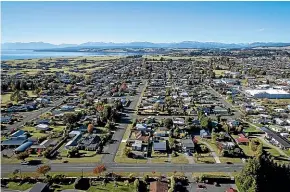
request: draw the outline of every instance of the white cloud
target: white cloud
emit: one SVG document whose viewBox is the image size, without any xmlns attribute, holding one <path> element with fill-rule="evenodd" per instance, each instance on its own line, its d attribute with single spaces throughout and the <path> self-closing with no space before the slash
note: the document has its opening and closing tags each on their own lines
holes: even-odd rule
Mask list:
<svg viewBox="0 0 290 192">
<path fill-rule="evenodd" d="M 261 28 L 257 30 L 260 32 L 265 31 L 265 28 Z"/>
</svg>

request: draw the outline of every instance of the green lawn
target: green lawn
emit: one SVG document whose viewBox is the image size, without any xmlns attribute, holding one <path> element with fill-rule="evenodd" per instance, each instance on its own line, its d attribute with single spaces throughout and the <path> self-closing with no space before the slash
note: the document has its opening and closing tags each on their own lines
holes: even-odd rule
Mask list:
<svg viewBox="0 0 290 192">
<path fill-rule="evenodd" d="M 198 177 L 205 176 L 209 178 L 214 178 L 212 177 L 217 178 L 215 177 L 222 178 L 230 178 L 230 175 L 226 173 L 222 172 L 196 172 L 192 174 L 192 177 Z M 233 175 L 235 175 L 235 173 L 230 173 Z"/>
<path fill-rule="evenodd" d="M 124 150 L 126 146 L 126 143 L 122 142 L 121 142 L 119 146 L 119 148 L 116 154 L 114 161 L 118 163 L 146 163 L 147 161 L 147 159 L 135 159 L 126 157 L 123 153 Z"/>
<path fill-rule="evenodd" d="M 254 156 L 254 152 L 250 149 L 249 145 L 239 145 L 239 146 L 244 152 L 246 156 L 250 157 Z"/>
<path fill-rule="evenodd" d="M 184 155 L 185 154 L 180 153 L 179 152 L 177 157 L 173 157 L 175 156 L 171 155 L 171 163 L 178 164 L 188 164 L 189 163 L 188 160 Z"/>
<path fill-rule="evenodd" d="M 88 192 L 101 192 L 105 191 L 116 192 L 135 192 L 136 190 L 133 184 L 134 183 L 130 183 L 127 187 L 124 183 L 125 182 L 117 182 L 117 187 L 115 187 L 113 182 L 107 183 L 106 185 L 102 185 L 102 182 L 98 182 L 90 187 L 87 191 Z M 70 184 L 72 185 L 54 185 L 54 186 L 56 190 L 54 191 L 58 191 L 68 189 L 74 189 L 74 184 Z"/>
<path fill-rule="evenodd" d="M 79 152 L 83 154 L 83 156 L 76 158 L 68 158 L 67 155 L 67 150 L 66 150 L 62 148 L 62 149 L 59 150 L 61 151 L 60 156 L 63 158 L 60 160 L 53 160 L 54 163 L 62 163 L 64 161 L 68 161 L 68 163 L 97 163 L 101 161 L 102 155 L 103 154 L 96 154 L 96 152 L 95 151 L 91 151 L 79 150 Z"/>
<path fill-rule="evenodd" d="M 62 132 L 64 130 L 65 126 L 52 126 L 50 127 L 54 130 L 52 131 L 58 132 Z"/>
<path fill-rule="evenodd" d="M 29 189 L 33 187 L 34 184 L 29 183 L 25 183 L 21 185 L 18 184 L 20 183 L 13 182 L 9 182 L 8 184 L 8 188 L 12 190 L 17 190 L 24 191 Z"/>
<path fill-rule="evenodd" d="M 213 70 L 216 76 L 224 75 L 224 72 L 228 70 Z"/>
<path fill-rule="evenodd" d="M 1 104 L 5 104 L 10 102 L 10 99 L 11 93 L 7 93 L 5 94 L 1 94 Z"/>
<path fill-rule="evenodd" d="M 224 157 L 220 156 L 219 153 L 219 151 L 216 145 L 211 143 L 211 141 L 209 140 L 203 140 L 206 142 L 211 146 L 216 153 L 218 155 L 219 155 L 219 160 L 220 158 L 221 163 L 225 163 L 229 162 L 234 163 L 242 163 L 241 159 L 240 158 L 228 157 Z"/>
<path fill-rule="evenodd" d="M 22 129 L 23 130 L 29 132 L 32 136 L 33 137 L 39 138 L 45 136 L 49 135 L 46 133 L 42 133 L 34 127 L 27 126 Z"/>
<path fill-rule="evenodd" d="M 206 153 L 204 154 L 200 154 L 202 155 L 197 158 L 195 155 L 194 158 L 195 162 L 197 163 L 204 164 L 202 163 L 210 164 L 214 164 L 215 162 L 214 158 L 212 157 L 210 153 Z"/>
</svg>

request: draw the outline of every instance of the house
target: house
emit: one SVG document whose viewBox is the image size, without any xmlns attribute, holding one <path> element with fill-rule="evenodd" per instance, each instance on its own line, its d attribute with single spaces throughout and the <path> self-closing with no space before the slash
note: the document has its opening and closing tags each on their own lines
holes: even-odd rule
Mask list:
<svg viewBox="0 0 290 192">
<path fill-rule="evenodd" d="M 132 145 L 132 150 L 138 151 L 142 151 L 142 141 L 136 140 L 135 141 Z"/>
<path fill-rule="evenodd" d="M 10 139 L 2 141 L 1 146 L 3 148 L 15 148 L 20 146 L 28 140 L 26 139 L 20 139 L 22 138 L 16 139 L 10 138 Z"/>
<path fill-rule="evenodd" d="M 60 110 L 63 111 L 73 111 L 75 107 L 74 106 L 64 105 L 65 106 L 61 106 Z"/>
<path fill-rule="evenodd" d="M 180 126 L 185 125 L 185 120 L 182 118 L 177 118 L 173 119 L 173 124 L 178 125 L 182 125 Z"/>
<path fill-rule="evenodd" d="M 50 120 L 48 119 L 41 119 L 37 121 L 36 120 L 36 124 L 45 124 L 49 125 L 50 124 Z"/>
<path fill-rule="evenodd" d="M 24 143 L 18 147 L 13 151 L 16 153 L 20 153 L 25 151 L 34 144 L 32 143 L 34 142 L 28 141 Z"/>
<path fill-rule="evenodd" d="M 155 131 L 154 134 L 155 137 L 168 137 L 169 135 L 169 131 L 165 131 L 157 130 L 159 131 Z"/>
<path fill-rule="evenodd" d="M 206 130 L 202 129 L 201 131 L 200 129 L 200 137 L 203 138 L 210 138 L 211 136 L 208 130 Z"/>
<path fill-rule="evenodd" d="M 168 192 L 168 184 L 164 182 L 160 181 L 153 181 L 155 182 L 150 182 L 150 192 Z"/>
<path fill-rule="evenodd" d="M 285 125 L 288 124 L 283 120 L 279 118 L 275 118 L 274 120 L 277 125 L 282 125 L 280 126 Z"/>
<path fill-rule="evenodd" d="M 238 135 L 239 137 L 235 139 L 238 144 L 242 144 L 247 145 L 249 144 L 249 140 L 244 134 L 240 134 Z"/>
<path fill-rule="evenodd" d="M 99 136 L 95 134 L 91 134 L 89 135 L 83 139 L 78 143 L 78 149 L 82 150 L 93 151 L 97 150 L 97 149 L 99 146 L 101 140 Z"/>
<path fill-rule="evenodd" d="M 137 125 L 136 123 L 136 129 L 140 131 L 147 131 L 148 127 L 146 124 L 142 124 L 138 123 Z"/>
<path fill-rule="evenodd" d="M 35 184 L 29 191 L 30 192 L 48 192 L 50 191 L 49 186 L 49 184 L 45 183 L 44 183 L 39 182 Z"/>
<path fill-rule="evenodd" d="M 154 151 L 163 152 L 167 152 L 167 145 L 166 141 L 154 141 L 153 144 L 153 149 Z"/>
<path fill-rule="evenodd" d="M 49 104 L 50 102 L 48 99 L 44 98 L 38 98 L 34 101 L 37 103 Z"/>
<path fill-rule="evenodd" d="M 286 111 L 286 110 L 281 108 L 277 108 L 273 110 L 276 112 L 281 113 L 285 113 Z"/>
<path fill-rule="evenodd" d="M 45 150 L 49 147 L 54 147 L 57 143 L 58 141 L 57 140 L 53 140 L 49 139 L 50 140 L 46 140 L 39 144 L 37 144 L 33 145 L 29 148 L 35 151 L 36 152 L 40 152 Z"/>
<path fill-rule="evenodd" d="M 49 128 L 50 127 L 46 124 L 40 124 L 35 127 L 35 128 L 42 131 L 47 131 Z"/>
<path fill-rule="evenodd" d="M 12 117 L 10 116 L 1 116 L 1 123 L 6 124 L 8 124 L 12 122 Z"/>
<path fill-rule="evenodd" d="M 65 146 L 66 149 L 73 148 L 71 147 L 76 147 L 78 145 L 78 141 L 81 139 L 82 135 L 80 131 L 72 131 L 69 133 L 69 137 L 73 137 Z"/>
<path fill-rule="evenodd" d="M 136 140 L 143 141 L 141 142 L 148 143 L 149 139 L 150 141 L 150 136 L 148 135 L 143 135 L 143 132 L 141 131 L 136 131 L 138 132 L 134 132 Z"/>
<path fill-rule="evenodd" d="M 213 112 L 216 114 L 220 114 L 220 115 L 224 114 L 228 114 L 228 110 L 219 106 L 215 106 L 215 109 L 214 107 Z"/>
<path fill-rule="evenodd" d="M 26 139 L 27 137 L 26 132 L 22 130 L 19 130 L 15 132 L 10 135 L 10 138 L 13 139 L 23 139 L 21 138 Z"/>
<path fill-rule="evenodd" d="M 183 139 L 181 140 L 182 150 L 185 152 L 194 152 L 195 148 L 195 147 L 194 143 L 192 139 Z"/>
<path fill-rule="evenodd" d="M 218 148 L 221 150 L 227 150 L 234 149 L 235 148 L 235 144 L 232 142 L 218 142 Z"/>
</svg>

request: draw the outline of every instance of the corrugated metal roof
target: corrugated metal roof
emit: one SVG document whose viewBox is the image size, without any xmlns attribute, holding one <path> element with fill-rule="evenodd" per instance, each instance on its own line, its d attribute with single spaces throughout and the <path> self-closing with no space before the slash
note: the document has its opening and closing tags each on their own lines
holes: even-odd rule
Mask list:
<svg viewBox="0 0 290 192">
<path fill-rule="evenodd" d="M 31 146 L 32 146 L 33 142 L 29 141 L 25 143 L 16 148 L 14 151 L 21 152 L 25 151 L 27 149 Z"/>
</svg>

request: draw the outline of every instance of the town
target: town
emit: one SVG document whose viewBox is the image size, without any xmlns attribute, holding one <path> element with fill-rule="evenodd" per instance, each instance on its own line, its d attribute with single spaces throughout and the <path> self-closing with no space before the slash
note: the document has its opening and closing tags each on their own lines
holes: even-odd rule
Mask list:
<svg viewBox="0 0 290 192">
<path fill-rule="evenodd" d="M 75 189 L 90 191 L 106 190 L 113 191 L 148 191 L 152 192 L 205 190 L 210 191 L 251 191 L 251 185 L 244 182 L 245 179 L 251 180 L 255 173 L 249 168 L 259 161 L 272 164 L 273 169 L 277 167 L 281 175 L 289 173 L 290 151 L 290 70 L 289 49 L 258 49 L 225 50 L 209 49 L 168 51 L 163 55 L 149 55 L 90 57 L 31 59 L 1 61 L 1 189 L 40 191 L 69 191 Z M 281 181 L 269 175 L 273 182 L 280 181 L 279 189 L 287 189 L 289 177 Z M 270 187 L 272 182 L 261 187 Z"/>
</svg>

